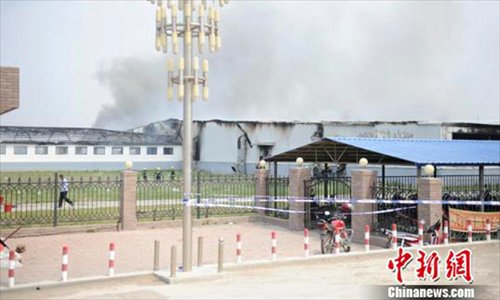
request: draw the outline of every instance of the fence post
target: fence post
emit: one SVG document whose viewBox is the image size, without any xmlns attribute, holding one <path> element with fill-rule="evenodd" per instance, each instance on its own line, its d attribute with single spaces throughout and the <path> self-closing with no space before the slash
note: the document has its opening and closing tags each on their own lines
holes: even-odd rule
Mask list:
<svg viewBox="0 0 500 300">
<path fill-rule="evenodd" d="M 221 238 L 219 238 L 218 249 L 218 271 L 219 273 L 223 271 L 223 264 L 224 250 L 223 252 L 224 244 L 224 240 L 221 236 Z"/>
<path fill-rule="evenodd" d="M 115 243 L 113 242 L 111 242 L 109 246 L 109 250 L 108 265 L 108 276 L 114 276 L 115 262 Z"/>
<path fill-rule="evenodd" d="M 437 204 L 418 204 L 418 208 L 417 213 L 418 217 L 417 220 L 423 220 L 427 225 L 428 223 L 430 227 L 438 221 L 442 219 L 443 213 L 442 208 L 442 204 L 438 202 L 442 201 L 442 180 L 438 178 L 427 177 L 423 178 L 417 178 L 418 198 L 420 200 L 436 200 Z M 429 242 L 429 236 L 425 236 L 425 242 Z"/>
<path fill-rule="evenodd" d="M 307 200 L 305 196 L 305 181 L 311 178 L 310 169 L 306 167 L 295 166 L 290 169 L 289 174 L 289 210 L 294 211 L 305 212 L 305 208 L 306 206 L 304 200 Z M 293 230 L 302 231 L 307 225 L 304 219 L 305 215 L 307 215 L 307 211 L 306 214 L 302 213 L 289 213 L 288 224 L 289 229 Z"/>
<path fill-rule="evenodd" d="M 203 238 L 204 237 L 200 236 L 198 238 L 198 267 L 201 267 L 203 264 Z"/>
<path fill-rule="evenodd" d="M 489 218 L 487 219 L 486 220 L 486 241 L 490 242 L 491 240 L 491 223 Z"/>
<path fill-rule="evenodd" d="M 196 209 L 197 215 L 197 219 L 200 219 L 201 217 L 201 209 L 200 205 L 201 201 L 201 184 L 200 175 L 200 171 L 197 172 L 196 185 L 197 183 L 196 191 L 197 203 L 198 205 Z"/>
<path fill-rule="evenodd" d="M 13 288 L 15 285 L 15 263 L 16 265 L 15 258 L 15 251 L 11 250 L 9 252 L 8 272 L 8 276 L 9 280 L 8 284 L 9 288 Z"/>
<path fill-rule="evenodd" d="M 154 243 L 154 264 L 153 269 L 154 271 L 158 271 L 160 269 L 159 265 L 160 249 L 160 244 L 159 240 L 155 240 Z"/>
<path fill-rule="evenodd" d="M 366 199 L 373 199 L 373 190 L 376 186 L 377 180 L 377 171 L 363 170 L 352 170 L 351 189 L 351 197 L 353 201 L 352 203 L 355 209 L 355 212 L 360 214 L 351 215 L 351 226 L 354 231 L 353 240 L 358 243 L 364 243 L 364 233 L 365 225 L 372 224 L 377 215 L 368 213 L 372 212 L 376 210 L 376 204 L 370 203 L 356 203 L 355 200 Z M 367 214 L 361 214 L 366 212 Z"/>
<path fill-rule="evenodd" d="M 170 268 L 170 277 L 175 278 L 176 276 L 177 267 L 176 254 L 177 253 L 175 244 L 172 246 L 171 247 L 171 251 Z"/>
<path fill-rule="evenodd" d="M 370 249 L 370 227 L 367 223 L 367 225 L 365 225 L 365 230 L 364 239 L 365 239 L 364 243 L 365 247 L 365 251 L 369 251 Z"/>
<path fill-rule="evenodd" d="M 137 225 L 137 201 L 136 197 L 137 183 L 137 172 L 129 170 L 124 170 L 121 174 L 121 179 L 122 181 L 120 193 L 120 230 L 135 230 Z"/>
<path fill-rule="evenodd" d="M 269 207 L 269 192 L 268 179 L 269 175 L 268 174 L 268 170 L 264 169 L 257 169 L 255 177 L 256 181 L 255 202 L 256 200 L 255 206 L 262 209 L 258 209 L 258 215 L 264 216 L 266 212 L 263 208 Z"/>
<path fill-rule="evenodd" d="M 53 217 L 53 227 L 56 227 L 57 225 L 57 218 L 58 200 L 59 196 L 58 185 L 58 174 L 57 172 L 53 174 L 55 179 L 54 182 L 54 198 Z"/>
<path fill-rule="evenodd" d="M 395 250 L 396 250 L 398 246 L 397 241 L 397 224 L 395 224 L 393 223 L 391 227 L 392 245 L 392 249 Z"/>
</svg>

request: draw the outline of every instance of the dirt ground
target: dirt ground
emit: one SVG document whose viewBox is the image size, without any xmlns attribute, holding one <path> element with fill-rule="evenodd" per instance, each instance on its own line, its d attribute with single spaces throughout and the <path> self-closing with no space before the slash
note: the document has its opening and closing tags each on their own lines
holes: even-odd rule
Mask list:
<svg viewBox="0 0 500 300">
<path fill-rule="evenodd" d="M 346 256 L 328 260 L 302 261 L 292 266 L 271 267 L 226 271 L 219 276 L 201 281 L 186 281 L 167 285 L 151 277 L 146 277 L 110 282 L 102 282 L 35 290 L 27 290 L 2 294 L 2 300 L 7 299 L 387 299 L 387 286 L 395 283 L 394 275 L 386 268 L 388 260 L 395 257 L 395 251 L 376 251 L 372 255 L 354 256 Z M 421 281 L 415 278 L 415 265 L 411 265 L 402 273 L 407 285 L 431 285 L 435 287 L 448 284 L 458 285 L 468 288 L 475 287 L 475 299 L 500 299 L 500 250 L 498 242 L 471 245 L 458 244 L 451 247 L 457 251 L 466 247 L 473 252 L 472 269 L 474 280 L 472 285 L 466 284 L 460 279 L 451 282 L 444 278 L 444 273 L 437 282 Z M 450 249 L 441 247 L 436 249 L 442 258 Z"/>
<path fill-rule="evenodd" d="M 62 245 L 69 245 L 69 266 L 68 275 L 69 279 L 107 274 L 108 254 L 109 243 L 113 241 L 116 245 L 115 274 L 142 271 L 153 271 L 154 249 L 154 240 L 160 240 L 160 269 L 169 269 L 170 251 L 172 245 L 176 245 L 178 265 L 182 264 L 182 228 L 164 228 L 162 229 L 148 229 L 132 231 L 114 232 L 78 233 L 10 239 L 10 245 L 24 244 L 27 250 L 23 255 L 22 261 L 23 266 L 16 270 L 16 284 L 22 284 L 46 281 L 56 281 L 61 279 Z M 222 237 L 225 241 L 225 262 L 236 262 L 236 233 L 242 233 L 242 255 L 243 261 L 264 260 L 271 260 L 271 231 L 277 231 L 278 259 L 288 257 L 304 257 L 303 242 L 303 231 L 291 231 L 287 229 L 267 224 L 253 223 L 239 223 L 234 224 L 197 226 L 193 227 L 193 266 L 197 265 L 197 243 L 199 235 L 203 237 L 203 256 L 204 264 L 216 264 L 217 258 L 218 237 Z M 318 231 L 312 231 L 310 235 L 311 256 L 319 254 L 319 235 Z M 1 269 L 1 286 L 7 286 L 8 281 L 6 269 Z M 363 245 L 356 245 L 352 251 L 363 251 Z"/>
</svg>

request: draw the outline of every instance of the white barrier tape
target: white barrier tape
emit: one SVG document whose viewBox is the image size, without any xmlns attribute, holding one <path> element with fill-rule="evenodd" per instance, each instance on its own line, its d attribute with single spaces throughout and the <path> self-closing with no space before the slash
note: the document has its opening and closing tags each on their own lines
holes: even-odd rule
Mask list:
<svg viewBox="0 0 500 300">
<path fill-rule="evenodd" d="M 208 203 L 204 204 L 194 204 L 191 206 L 198 207 L 215 207 L 236 208 L 251 209 L 273 211 L 287 213 L 305 213 L 305 211 L 292 210 L 280 209 L 268 208 L 256 206 L 231 205 L 227 204 L 217 204 Z M 364 215 L 381 214 L 398 211 L 416 208 L 418 206 L 411 206 L 407 207 L 403 207 L 383 210 L 366 212 L 362 212 L 342 213 L 344 215 Z"/>
<path fill-rule="evenodd" d="M 289 213 L 305 213 L 305 211 L 288 210 L 282 209 L 267 208 L 263 207 L 253 206 L 237 205 L 221 204 L 217 204 L 207 203 L 203 204 L 199 203 L 201 204 L 193 204 L 190 206 L 199 207 L 217 207 L 236 208 L 249 209 L 264 210 L 280 212 Z"/>
<path fill-rule="evenodd" d="M 500 201 L 489 201 L 467 200 L 397 200 L 375 199 L 351 199 L 347 198 L 343 199 L 331 198 L 326 198 L 322 199 L 316 198 L 288 197 L 276 198 L 265 196 L 258 196 L 256 197 L 240 197 L 218 198 L 213 197 L 200 199 L 190 199 L 187 203 L 193 203 L 197 202 L 201 203 L 234 202 L 279 202 L 310 202 L 310 203 L 314 202 L 319 204 L 324 203 L 365 203 L 372 204 L 370 203 L 389 204 L 435 204 L 464 205 L 475 205 L 496 206 L 500 206 Z"/>
</svg>

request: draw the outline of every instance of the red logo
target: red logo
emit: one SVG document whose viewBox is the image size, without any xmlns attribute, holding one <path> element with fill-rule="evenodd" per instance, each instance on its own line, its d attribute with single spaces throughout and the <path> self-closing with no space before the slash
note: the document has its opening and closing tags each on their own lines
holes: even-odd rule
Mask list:
<svg viewBox="0 0 500 300">
<path fill-rule="evenodd" d="M 472 255 L 470 249 L 464 249 L 456 253 L 454 250 L 449 250 L 448 254 L 446 257 L 446 278 L 451 281 L 462 277 L 463 280 L 468 283 L 472 283 L 473 281 L 471 262 Z M 418 249 L 417 251 L 418 255 L 417 260 L 418 265 L 415 271 L 415 277 L 421 280 L 425 280 L 428 278 L 433 281 L 439 280 L 440 276 L 441 259 L 439 253 L 435 250 L 427 254 L 424 250 Z M 413 254 L 400 247 L 397 250 L 397 257 L 389 260 L 388 267 L 389 270 L 396 274 L 396 280 L 401 284 L 403 284 L 402 271 L 413 261 Z"/>
<path fill-rule="evenodd" d="M 468 249 L 464 249 L 456 253 L 455 254 L 454 250 L 450 250 L 447 256 L 446 261 L 446 278 L 449 280 L 455 280 L 459 278 L 457 277 L 461 277 L 468 283 L 472 283 L 473 279 L 471 272 L 471 251 Z"/>
</svg>

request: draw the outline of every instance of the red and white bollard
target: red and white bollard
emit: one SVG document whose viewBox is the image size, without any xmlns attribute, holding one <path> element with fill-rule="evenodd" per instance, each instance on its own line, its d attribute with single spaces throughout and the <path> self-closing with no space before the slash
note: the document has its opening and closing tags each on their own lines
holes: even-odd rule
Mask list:
<svg viewBox="0 0 500 300">
<path fill-rule="evenodd" d="M 370 227 L 369 225 L 365 225 L 364 242 L 365 247 L 365 251 L 369 251 L 370 249 L 369 241 L 370 239 Z"/>
<path fill-rule="evenodd" d="M 490 219 L 486 219 L 486 241 L 491 241 L 491 224 Z"/>
<path fill-rule="evenodd" d="M 309 231 L 306 227 L 306 229 L 304 229 L 304 253 L 305 257 L 309 257 Z"/>
<path fill-rule="evenodd" d="M 340 254 L 340 232 L 339 228 L 335 228 L 334 244 L 335 254 Z"/>
<path fill-rule="evenodd" d="M 397 243 L 397 225 L 393 223 L 392 226 L 392 249 L 395 250 L 396 250 L 398 246 Z"/>
<path fill-rule="evenodd" d="M 67 281 L 68 273 L 68 259 L 69 247 L 65 245 L 63 247 L 62 255 L 63 253 L 62 260 L 62 281 L 65 282 Z"/>
<path fill-rule="evenodd" d="M 444 221 L 443 232 L 443 241 L 445 245 L 449 244 L 448 233 L 448 221 L 446 220 Z"/>
<path fill-rule="evenodd" d="M 109 252 L 108 271 L 108 276 L 114 276 L 115 258 L 115 243 L 111 242 L 109 245 Z"/>
<path fill-rule="evenodd" d="M 9 250 L 9 255 L 8 274 L 8 280 L 9 278 L 8 284 L 9 288 L 11 288 L 15 286 L 15 258 L 16 256 L 15 251 L 11 250 L 10 252 Z"/>
<path fill-rule="evenodd" d="M 423 232 L 424 224 L 424 220 L 421 220 L 420 224 L 419 222 L 418 230 L 418 234 L 419 246 L 422 247 L 423 245 L 423 241 L 424 243 L 423 238 L 424 240 Z"/>
<path fill-rule="evenodd" d="M 242 261 L 241 253 L 242 249 L 241 235 L 239 232 L 236 237 L 236 249 L 237 263 L 241 263 Z"/>
<path fill-rule="evenodd" d="M 277 241 L 276 239 L 277 235 L 275 231 L 272 231 L 271 238 L 272 236 L 272 261 L 276 261 L 277 259 Z"/>
<path fill-rule="evenodd" d="M 468 242 L 471 243 L 472 243 L 473 239 L 472 238 L 472 224 L 471 220 L 467 220 L 467 224 L 468 238 Z"/>
</svg>

